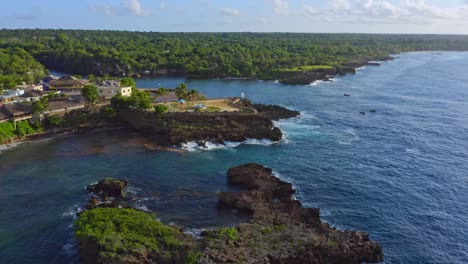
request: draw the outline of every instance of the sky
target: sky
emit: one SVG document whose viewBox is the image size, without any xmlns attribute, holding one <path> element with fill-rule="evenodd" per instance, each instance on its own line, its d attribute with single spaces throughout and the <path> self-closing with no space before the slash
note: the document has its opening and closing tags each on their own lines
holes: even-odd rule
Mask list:
<svg viewBox="0 0 468 264">
<path fill-rule="evenodd" d="M 103 29 L 116 30 L 174 32 L 302 32 L 363 33 L 418 33 L 441 34 L 468 34 L 468 0 L 229 0 L 69 0 L 0 0 L 3 11 L 0 17 L 0 28 L 14 29 L 19 28 Z"/>
</svg>

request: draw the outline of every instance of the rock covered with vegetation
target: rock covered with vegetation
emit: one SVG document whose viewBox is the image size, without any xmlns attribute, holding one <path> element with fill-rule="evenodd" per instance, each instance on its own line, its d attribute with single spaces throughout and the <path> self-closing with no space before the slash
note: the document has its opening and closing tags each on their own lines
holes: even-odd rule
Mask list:
<svg viewBox="0 0 468 264">
<path fill-rule="evenodd" d="M 171 145 L 179 145 L 190 141 L 205 142 L 214 142 L 222 144 L 227 141 L 241 142 L 250 139 L 268 139 L 274 141 L 279 141 L 282 137 L 282 133 L 280 129 L 274 126 L 272 120 L 293 117 L 299 115 L 299 112 L 290 110 L 279 106 L 273 106 L 255 105 L 249 104 L 255 112 L 216 112 L 212 113 L 208 112 L 201 113 L 197 112 L 169 113 L 162 114 L 158 113 L 137 111 L 133 110 L 121 111 L 121 117 L 132 127 L 140 131 L 157 136 L 163 143 L 167 143 Z M 259 111 L 254 108 L 258 107 Z"/>
<path fill-rule="evenodd" d="M 199 263 L 203 264 L 226 263 L 277 263 L 310 264 L 323 263 L 331 264 L 373 262 L 379 262 L 383 260 L 382 248 L 375 242 L 370 240 L 367 233 L 351 231 L 339 231 L 320 221 L 319 209 L 302 207 L 301 203 L 293 198 L 294 191 L 291 184 L 272 176 L 272 170 L 261 165 L 252 163 L 228 169 L 228 182 L 247 189 L 241 193 L 219 193 L 219 207 L 235 209 L 250 214 L 249 221 L 233 227 L 224 227 L 202 232 L 202 239 L 195 239 L 172 226 L 167 226 L 155 219 L 155 215 L 133 209 L 118 203 L 116 207 L 92 207 L 81 213 L 75 224 L 75 233 L 80 245 L 80 254 L 84 263 Z M 124 198 L 126 182 L 121 180 L 106 178 L 89 188 L 101 197 Z"/>
<path fill-rule="evenodd" d="M 228 169 L 228 182 L 246 188 L 247 191 L 239 193 L 219 193 L 219 207 L 232 208 L 252 214 L 251 222 L 240 224 L 235 230 L 230 230 L 228 236 L 221 236 L 207 233 L 207 245 L 201 260 L 201 263 L 320 263 L 346 263 L 381 262 L 383 258 L 382 250 L 379 244 L 370 240 L 367 233 L 351 231 L 339 231 L 320 221 L 318 208 L 304 208 L 301 203 L 293 198 L 294 191 L 291 184 L 282 181 L 272 175 L 272 170 L 261 165 L 251 163 Z"/>
<path fill-rule="evenodd" d="M 156 220 L 156 215 L 147 213 L 129 208 L 97 208 L 82 212 L 75 223 L 75 235 L 79 242 L 80 249 L 80 253 L 83 263 L 159 263 L 163 264 L 182 263 L 196 263 L 198 256 L 195 252 L 198 248 L 198 242 L 190 236 L 173 227 L 165 225 Z"/>
</svg>

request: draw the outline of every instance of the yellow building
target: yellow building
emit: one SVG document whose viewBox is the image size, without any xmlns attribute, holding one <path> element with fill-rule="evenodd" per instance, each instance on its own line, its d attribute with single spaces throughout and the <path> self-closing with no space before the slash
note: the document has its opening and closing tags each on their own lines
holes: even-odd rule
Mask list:
<svg viewBox="0 0 468 264">
<path fill-rule="evenodd" d="M 132 87 L 127 87 L 107 86 L 98 86 L 97 89 L 99 97 L 102 100 L 109 100 L 113 97 L 120 93 L 122 96 L 127 97 L 131 96 L 132 92 Z"/>
</svg>

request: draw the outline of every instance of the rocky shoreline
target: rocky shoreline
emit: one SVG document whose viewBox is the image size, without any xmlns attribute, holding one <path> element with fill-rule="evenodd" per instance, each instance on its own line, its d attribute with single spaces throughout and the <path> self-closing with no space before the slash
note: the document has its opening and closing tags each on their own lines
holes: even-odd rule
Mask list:
<svg viewBox="0 0 468 264">
<path fill-rule="evenodd" d="M 278 141 L 283 137 L 280 129 L 274 126 L 272 121 L 299 116 L 300 112 L 274 105 L 253 104 L 247 100 L 241 100 L 237 106 L 242 110 L 238 112 L 217 112 L 213 113 L 205 112 L 188 112 L 157 114 L 158 113 L 136 110 L 125 110 L 120 112 L 118 118 L 111 120 L 100 120 L 99 117 L 91 118 L 85 123 L 78 126 L 69 127 L 49 128 L 39 133 L 31 134 L 21 138 L 12 138 L 0 145 L 0 150 L 6 150 L 21 143 L 59 137 L 72 134 L 82 134 L 96 131 L 123 130 L 133 131 L 152 138 L 154 144 L 161 147 L 159 149 L 167 149 L 167 147 L 179 147 L 188 142 L 196 142 L 202 147 L 209 142 L 223 144 L 227 141 L 234 142 L 241 142 L 251 139 Z M 74 110 L 78 113 L 83 110 Z"/>
<path fill-rule="evenodd" d="M 143 133 L 154 137 L 159 143 L 179 146 L 184 143 L 196 141 L 201 147 L 208 142 L 223 144 L 228 141 L 233 142 L 242 142 L 248 139 L 267 139 L 273 141 L 279 141 L 282 137 L 282 133 L 280 129 L 274 126 L 273 120 L 295 117 L 301 113 L 279 106 L 256 104 L 252 104 L 245 99 L 239 106 L 247 111 L 231 112 L 201 113 L 193 112 L 159 114 L 151 112 L 147 112 L 132 110 L 127 110 L 120 113 L 121 118 L 132 128 Z"/>
<path fill-rule="evenodd" d="M 196 239 L 182 233 L 180 228 L 173 226 L 165 226 L 157 221 L 157 225 L 163 225 L 167 233 L 143 234 L 143 241 L 163 241 L 168 232 L 177 240 L 170 243 L 181 246 L 174 248 L 165 246 L 161 249 L 154 251 L 151 244 L 140 245 L 138 250 L 122 250 L 115 252 L 113 247 L 108 247 L 106 240 L 96 235 L 104 232 L 103 228 L 110 225 L 106 221 L 122 224 L 122 221 L 133 221 L 126 214 L 135 214 L 136 218 L 146 213 L 129 208 L 125 195 L 126 181 L 107 178 L 87 188 L 91 195 L 84 212 L 80 212 L 75 228 L 80 248 L 80 255 L 85 263 L 200 263 L 204 264 L 225 263 L 291 263 L 295 264 L 330 263 L 346 263 L 379 262 L 383 261 L 383 253 L 379 244 L 370 240 L 368 234 L 363 232 L 336 230 L 320 220 L 318 208 L 304 208 L 301 203 L 293 198 L 294 191 L 291 184 L 274 177 L 271 170 L 259 164 L 249 163 L 228 169 L 228 183 L 236 185 L 247 190 L 236 193 L 219 193 L 218 209 L 230 208 L 235 212 L 243 212 L 250 215 L 250 220 L 235 227 L 226 227 L 203 232 L 201 239 Z M 114 236 L 119 237 L 120 243 L 131 247 L 135 237 L 122 235 L 128 229 L 115 231 Z M 132 223 L 131 228 L 137 230 L 147 227 L 145 223 Z M 101 220 L 96 224 L 90 215 L 99 215 Z M 111 218 L 105 216 L 112 213 Z"/>
</svg>

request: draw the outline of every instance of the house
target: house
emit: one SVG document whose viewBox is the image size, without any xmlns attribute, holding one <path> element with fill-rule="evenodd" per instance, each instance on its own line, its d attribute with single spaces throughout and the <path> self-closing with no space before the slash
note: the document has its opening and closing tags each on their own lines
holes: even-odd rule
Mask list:
<svg viewBox="0 0 468 264">
<path fill-rule="evenodd" d="M 0 96 L 0 103 L 9 103 L 17 101 L 19 98 L 19 96 L 23 95 L 25 91 L 21 89 L 18 89 L 14 90 L 3 90 L 3 92 Z"/>
<path fill-rule="evenodd" d="M 155 102 L 158 103 L 172 102 L 176 102 L 178 101 L 178 97 L 176 96 L 175 92 L 168 92 L 167 94 L 163 95 L 162 95 L 155 97 Z"/>
<path fill-rule="evenodd" d="M 22 94 L 19 98 L 20 101 L 35 101 L 39 100 L 42 96 L 47 95 L 46 93 L 40 90 L 28 90 L 30 91 L 26 91 L 23 95 Z"/>
<path fill-rule="evenodd" d="M 113 87 L 120 87 L 121 85 L 121 81 L 119 80 L 104 80 L 106 81 L 102 81 L 98 83 L 98 86 L 103 86 L 108 87 L 112 86 Z"/>
<path fill-rule="evenodd" d="M 33 90 L 38 91 L 43 91 L 43 84 L 24 84 L 24 83 L 21 85 L 19 85 L 15 88 L 20 89 L 25 91 L 25 92 Z"/>
<path fill-rule="evenodd" d="M 120 93 L 122 96 L 127 97 L 131 96 L 132 92 L 132 87 L 128 86 L 129 87 L 111 86 L 98 86 L 97 89 L 99 97 L 102 100 L 109 100 L 113 97 Z"/>
<path fill-rule="evenodd" d="M 56 80 L 52 80 L 48 85 L 48 89 L 58 91 L 56 90 L 66 91 L 77 92 L 81 92 L 81 90 L 85 85 L 89 83 L 89 80 L 81 79 L 77 78 L 73 76 L 64 76 Z"/>
<path fill-rule="evenodd" d="M 12 120 L 22 120 L 31 118 L 32 112 L 33 114 L 33 109 L 31 105 L 28 105 L 15 103 L 13 104 L 5 104 L 0 106 L 0 118 L 2 118 L 0 121 L 6 121 L 7 119 Z"/>
</svg>

